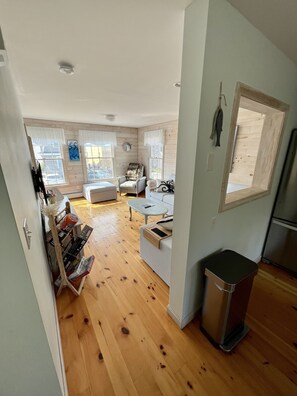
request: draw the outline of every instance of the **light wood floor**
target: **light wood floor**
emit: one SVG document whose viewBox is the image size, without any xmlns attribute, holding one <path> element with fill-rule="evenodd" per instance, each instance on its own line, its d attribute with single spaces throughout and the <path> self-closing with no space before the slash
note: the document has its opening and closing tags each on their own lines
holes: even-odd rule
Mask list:
<svg viewBox="0 0 297 396">
<path fill-rule="evenodd" d="M 200 331 L 198 318 L 181 331 L 165 311 L 168 301 L 168 288 L 139 257 L 139 228 L 143 223 L 143 216 L 133 212 L 133 221 L 129 222 L 127 197 L 122 197 L 116 202 L 89 205 L 85 199 L 75 199 L 72 203 L 83 221 L 95 228 L 84 254 L 94 254 L 96 258 L 92 271 L 86 282 L 81 296 L 77 298 L 65 289 L 57 301 L 66 373 L 70 396 L 79 395 L 184 395 L 297 395 L 297 280 L 277 269 L 263 264 L 255 279 L 246 321 L 251 329 L 248 335 L 230 355 L 214 348 Z"/>
</svg>

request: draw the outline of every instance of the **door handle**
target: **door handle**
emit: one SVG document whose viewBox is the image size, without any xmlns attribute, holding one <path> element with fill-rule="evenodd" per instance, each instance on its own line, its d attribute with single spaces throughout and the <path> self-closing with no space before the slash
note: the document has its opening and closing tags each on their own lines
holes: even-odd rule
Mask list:
<svg viewBox="0 0 297 396">
<path fill-rule="evenodd" d="M 274 219 L 272 222 L 272 223 L 283 227 L 294 231 L 297 231 L 297 228 L 295 227 L 280 221 Z"/>
</svg>

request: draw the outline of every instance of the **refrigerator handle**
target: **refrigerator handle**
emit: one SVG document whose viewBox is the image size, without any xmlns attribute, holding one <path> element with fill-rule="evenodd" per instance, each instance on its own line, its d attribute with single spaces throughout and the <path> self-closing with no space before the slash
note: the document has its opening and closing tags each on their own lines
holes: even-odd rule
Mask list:
<svg viewBox="0 0 297 396">
<path fill-rule="evenodd" d="M 296 231 L 297 231 L 297 227 L 295 227 L 293 226 L 280 221 L 273 219 L 272 222 L 273 223 L 275 224 L 291 230 Z"/>
</svg>

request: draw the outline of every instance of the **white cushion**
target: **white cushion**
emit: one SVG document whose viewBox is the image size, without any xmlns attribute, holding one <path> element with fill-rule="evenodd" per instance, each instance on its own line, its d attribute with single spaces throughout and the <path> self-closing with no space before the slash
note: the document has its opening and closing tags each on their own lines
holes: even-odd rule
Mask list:
<svg viewBox="0 0 297 396">
<path fill-rule="evenodd" d="M 173 216 L 168 216 L 167 218 L 163 218 L 163 219 L 158 221 L 157 224 L 168 230 L 172 230 L 173 228 Z"/>
<path fill-rule="evenodd" d="M 121 188 L 135 188 L 136 186 L 136 181 L 130 180 L 127 181 L 121 184 Z"/>
<path fill-rule="evenodd" d="M 151 191 L 148 198 L 154 199 L 159 201 L 162 202 L 166 203 L 173 206 L 174 204 L 174 194 L 168 193 L 162 193 L 154 191 Z"/>
<path fill-rule="evenodd" d="M 162 201 L 165 203 L 172 205 L 174 205 L 174 194 L 170 193 L 171 194 L 167 193 L 165 193 L 164 192 Z"/>
<path fill-rule="evenodd" d="M 156 191 L 152 191 L 151 190 L 150 195 L 151 198 L 159 201 L 162 202 L 164 193 L 154 192 Z"/>
<path fill-rule="evenodd" d="M 158 185 L 156 180 L 151 180 L 153 179 L 147 181 L 147 186 L 148 186 L 150 190 L 155 189 L 157 186 Z"/>
</svg>

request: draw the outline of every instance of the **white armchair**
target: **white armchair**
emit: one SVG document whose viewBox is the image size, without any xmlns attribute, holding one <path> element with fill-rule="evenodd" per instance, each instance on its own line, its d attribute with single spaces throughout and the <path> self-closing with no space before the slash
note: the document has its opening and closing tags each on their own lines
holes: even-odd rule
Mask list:
<svg viewBox="0 0 297 396">
<path fill-rule="evenodd" d="M 143 176 L 144 171 L 144 167 L 142 164 L 136 163 L 130 163 L 127 170 L 126 174 L 127 175 L 118 177 L 118 186 L 120 195 L 123 193 L 132 193 L 137 195 L 145 189 L 146 182 L 146 178 L 147 177 Z"/>
</svg>

